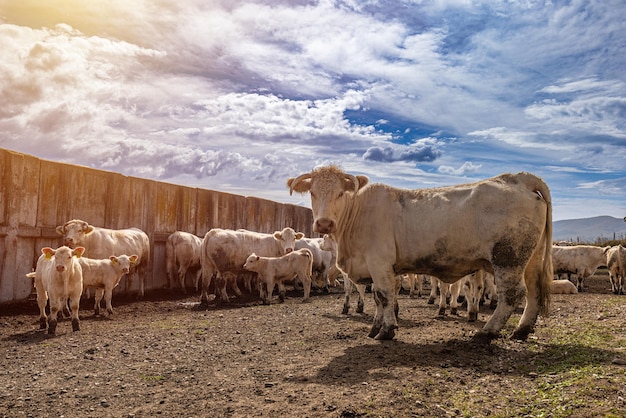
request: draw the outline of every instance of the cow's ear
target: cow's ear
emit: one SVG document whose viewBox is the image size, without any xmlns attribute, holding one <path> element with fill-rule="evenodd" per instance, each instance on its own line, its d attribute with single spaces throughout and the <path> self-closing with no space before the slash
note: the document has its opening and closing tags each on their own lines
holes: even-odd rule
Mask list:
<svg viewBox="0 0 626 418">
<path fill-rule="evenodd" d="M 295 178 L 289 178 L 287 181 L 287 186 L 290 190 L 290 195 L 295 191 L 299 193 L 305 193 L 310 191 L 311 185 L 311 173 L 307 173 Z"/>
<path fill-rule="evenodd" d="M 57 226 L 56 229 L 57 234 L 62 235 L 66 234 L 65 233 L 65 225 L 59 225 L 61 226 Z"/>
<path fill-rule="evenodd" d="M 139 257 L 136 255 L 131 255 L 129 258 L 129 259 L 131 263 L 131 264 L 135 264 L 138 260 Z"/>
<path fill-rule="evenodd" d="M 300 240 L 301 239 L 305 236 L 304 233 L 298 232 L 295 237 L 296 237 L 296 240 Z"/>
<path fill-rule="evenodd" d="M 256 260 L 257 262 L 260 258 L 260 256 L 256 256 Z"/>
<path fill-rule="evenodd" d="M 85 222 L 84 225 L 83 232 L 84 234 L 88 234 L 92 232 L 94 230 L 93 226 L 92 226 Z"/>
<path fill-rule="evenodd" d="M 85 248 L 83 247 L 76 247 L 72 252 L 72 254 L 78 258 L 82 258 L 81 257 L 85 251 Z"/>
<path fill-rule="evenodd" d="M 359 189 L 361 189 L 366 186 L 369 182 L 369 178 L 367 176 L 363 175 L 357 175 L 356 177 L 359 183 Z"/>
<path fill-rule="evenodd" d="M 55 254 L 55 250 L 49 247 L 45 247 L 40 251 L 46 256 L 44 257 L 48 260 L 50 260 L 53 255 Z"/>
<path fill-rule="evenodd" d="M 109 257 L 110 261 L 114 264 L 117 264 L 118 262 L 118 258 L 115 256 L 111 256 Z"/>
<path fill-rule="evenodd" d="M 275 231 L 273 235 L 275 239 L 280 240 L 282 237 L 282 235 L 280 231 Z"/>
</svg>

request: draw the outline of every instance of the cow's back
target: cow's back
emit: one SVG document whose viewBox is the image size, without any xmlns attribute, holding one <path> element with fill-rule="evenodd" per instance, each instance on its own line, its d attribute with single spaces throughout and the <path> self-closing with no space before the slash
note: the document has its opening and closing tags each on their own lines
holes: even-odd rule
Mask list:
<svg viewBox="0 0 626 418">
<path fill-rule="evenodd" d="M 492 270 L 492 263 L 526 263 L 531 253 L 547 229 L 547 203 L 537 191 L 543 189 L 548 194 L 547 188 L 541 179 L 527 173 L 504 175 L 471 184 L 431 189 L 407 190 L 376 184 L 363 188 L 356 196 L 354 223 L 345 232 L 338 259 L 346 254 L 357 259 L 351 263 L 351 270 L 367 263 L 365 257 L 357 255 L 373 251 L 383 254 L 383 259 L 394 260 L 395 273 L 416 272 L 435 275 L 446 280 L 454 281 L 478 269 Z M 520 253 L 528 255 L 525 259 L 515 260 L 510 257 Z M 353 276 L 367 277 L 368 271 Z M 499 253 L 493 248 L 502 248 Z M 377 237 L 374 245 L 372 237 Z"/>
<path fill-rule="evenodd" d="M 150 255 L 149 239 L 146 233 L 137 228 L 133 228 L 117 230 L 97 227 L 93 227 L 93 231 L 84 237 L 84 245 L 86 249 L 85 255 L 90 258 L 95 259 L 104 259 L 114 255 L 127 254 L 131 255 L 134 254 L 139 256 L 139 263 L 148 262 Z"/>
<path fill-rule="evenodd" d="M 275 257 L 280 256 L 281 249 L 280 246 L 272 235 L 250 231 L 239 230 L 211 229 L 205 237 L 205 247 L 206 255 L 219 272 L 231 271 L 236 272 L 244 271 L 243 266 L 247 258 L 250 254 L 255 253 L 260 256 L 271 257 Z"/>
</svg>

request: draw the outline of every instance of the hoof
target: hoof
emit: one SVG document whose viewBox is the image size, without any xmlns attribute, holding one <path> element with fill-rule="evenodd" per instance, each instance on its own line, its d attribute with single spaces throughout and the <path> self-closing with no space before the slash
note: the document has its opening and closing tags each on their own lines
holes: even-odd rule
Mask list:
<svg viewBox="0 0 626 418">
<path fill-rule="evenodd" d="M 376 340 L 392 340 L 395 336 L 395 330 L 396 329 L 392 328 L 387 331 L 383 331 L 381 328 L 381 330 L 375 337 Z"/>
<path fill-rule="evenodd" d="M 458 315 L 458 308 L 451 308 L 451 315 Z"/>
<path fill-rule="evenodd" d="M 440 316 L 445 316 L 445 308 L 440 308 L 438 314 Z"/>
<path fill-rule="evenodd" d="M 72 319 L 72 328 L 74 332 L 79 331 L 80 329 L 79 320 L 77 319 Z"/>
<path fill-rule="evenodd" d="M 370 331 L 368 335 L 369 338 L 375 338 L 378 336 L 380 329 L 381 328 L 377 327 L 373 326 Z"/>
<path fill-rule="evenodd" d="M 496 309 L 497 307 L 497 301 L 491 301 L 490 304 L 490 309 Z"/>
<path fill-rule="evenodd" d="M 473 322 L 477 320 L 478 317 L 478 313 L 476 312 L 470 312 L 468 315 L 468 320 L 469 322 Z"/>
<path fill-rule="evenodd" d="M 429 298 L 427 302 L 427 304 L 434 304 L 435 298 Z"/>
<path fill-rule="evenodd" d="M 526 326 L 527 327 L 522 327 L 515 330 L 514 331 L 509 339 L 513 340 L 526 341 L 530 333 L 534 331 L 532 327 Z"/>
<path fill-rule="evenodd" d="M 57 322 L 56 320 L 50 320 L 48 324 L 48 334 L 50 335 L 54 335 L 56 334 L 56 330 Z"/>
<path fill-rule="evenodd" d="M 490 344 L 492 340 L 496 339 L 499 336 L 494 334 L 481 332 L 479 331 L 471 338 L 471 342 L 475 343 L 476 344 L 486 345 Z"/>
<path fill-rule="evenodd" d="M 356 312 L 359 313 L 363 313 L 364 311 L 364 304 L 360 303 L 357 305 Z"/>
<path fill-rule="evenodd" d="M 349 306 L 345 306 L 345 304 L 342 310 L 342 314 L 346 315 L 347 314 L 349 313 Z"/>
<path fill-rule="evenodd" d="M 40 322 L 40 329 L 46 329 L 47 327 L 47 319 L 43 318 L 41 318 L 39 322 Z"/>
</svg>

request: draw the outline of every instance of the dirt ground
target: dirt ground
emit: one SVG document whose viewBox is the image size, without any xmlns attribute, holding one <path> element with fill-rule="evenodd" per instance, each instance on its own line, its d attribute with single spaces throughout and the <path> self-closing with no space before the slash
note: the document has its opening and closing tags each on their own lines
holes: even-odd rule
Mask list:
<svg viewBox="0 0 626 418">
<path fill-rule="evenodd" d="M 427 304 L 427 296 L 415 299 L 400 294 L 400 327 L 393 341 L 376 341 L 367 337 L 375 305 L 368 293 L 363 314 L 355 314 L 356 294 L 349 315 L 342 315 L 343 291 L 339 286 L 326 294 L 314 291 L 309 303 L 302 303 L 301 292 L 290 291 L 285 302 L 262 306 L 257 295 L 250 295 L 222 305 L 214 301 L 206 308 L 198 308 L 199 295 L 182 296 L 179 292 L 152 292 L 141 302 L 114 297 L 115 316 L 93 317 L 92 301 L 81 304 L 81 331 L 72 333 L 69 319 L 59 323 L 55 337 L 49 337 L 38 327 L 38 310 L 34 299 L 21 304 L 0 306 L 0 416 L 15 417 L 199 417 L 443 417 L 450 416 L 483 417 L 539 416 L 610 417 L 626 416 L 626 296 L 611 295 L 607 275 L 598 275 L 589 280 L 587 293 L 553 296 L 551 316 L 539 320 L 536 332 L 525 343 L 502 338 L 486 346 L 471 344 L 470 338 L 492 312 L 484 306 L 477 322 L 468 322 L 464 308 L 458 316 L 439 317 L 435 306 Z M 519 317 L 517 312 L 503 332 L 509 335 Z"/>
</svg>

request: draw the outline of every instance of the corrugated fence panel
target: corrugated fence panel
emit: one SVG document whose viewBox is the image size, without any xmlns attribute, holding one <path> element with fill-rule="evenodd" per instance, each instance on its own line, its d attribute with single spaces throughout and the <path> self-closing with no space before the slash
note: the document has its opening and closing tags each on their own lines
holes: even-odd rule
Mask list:
<svg viewBox="0 0 626 418">
<path fill-rule="evenodd" d="M 151 262 L 146 280 L 146 290 L 162 288 L 168 283 L 165 274 L 165 241 L 172 232 L 182 230 L 203 237 L 211 228 L 246 229 L 269 233 L 289 226 L 311 237 L 312 215 L 310 209 L 261 199 L 152 181 L 84 167 L 41 160 L 32 156 L 0 149 L 0 259 L 0 303 L 22 300 L 29 297 L 32 291 L 32 281 L 24 276 L 34 268 L 43 246 L 61 246 L 61 238 L 54 229 L 71 219 L 81 219 L 97 226 L 114 229 L 137 227 L 148 233 L 152 250 Z M 134 282 L 128 290 L 124 278 L 115 292 L 137 291 L 140 285 Z"/>
</svg>

